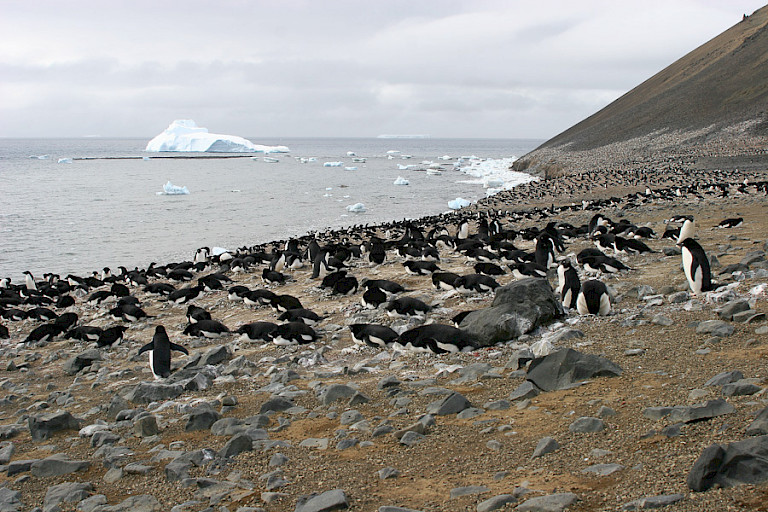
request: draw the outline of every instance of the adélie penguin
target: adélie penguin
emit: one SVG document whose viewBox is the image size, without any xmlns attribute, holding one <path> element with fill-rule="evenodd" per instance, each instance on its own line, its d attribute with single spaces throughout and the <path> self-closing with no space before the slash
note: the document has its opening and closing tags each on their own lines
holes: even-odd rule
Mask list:
<svg viewBox="0 0 768 512">
<path fill-rule="evenodd" d="M 164 326 L 157 326 L 151 342 L 140 348 L 138 355 L 149 351 L 149 366 L 156 380 L 169 377 L 171 372 L 171 351 L 175 350 L 183 353 L 189 355 L 188 350 L 182 346 L 171 342 L 165 329 Z"/>
<path fill-rule="evenodd" d="M 577 272 L 568 259 L 561 261 L 557 269 L 558 281 L 557 291 L 560 296 L 562 304 L 565 308 L 571 309 L 576 306 L 577 299 L 581 286 L 580 280 Z"/>
<path fill-rule="evenodd" d="M 587 315 L 589 314 L 603 316 L 609 314 L 611 307 L 610 300 L 610 296 L 606 285 L 599 281 L 592 279 L 583 283 L 576 302 L 577 311 L 582 315 Z"/>
<path fill-rule="evenodd" d="M 354 342 L 359 345 L 367 345 L 373 347 L 384 349 L 389 348 L 398 338 L 398 334 L 393 330 L 387 326 L 375 324 L 353 324 L 348 327 L 351 329 L 353 343 Z"/>
<path fill-rule="evenodd" d="M 712 290 L 711 273 L 709 261 L 704 250 L 699 243 L 692 238 L 686 238 L 676 244 L 681 248 L 683 269 L 691 290 L 695 295 Z"/>
</svg>

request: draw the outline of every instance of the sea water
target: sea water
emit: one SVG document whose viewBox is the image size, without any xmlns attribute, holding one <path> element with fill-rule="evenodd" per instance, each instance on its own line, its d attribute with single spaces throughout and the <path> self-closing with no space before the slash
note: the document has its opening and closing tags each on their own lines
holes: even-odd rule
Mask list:
<svg viewBox="0 0 768 512">
<path fill-rule="evenodd" d="M 144 153 L 147 139 L 84 139 L 0 139 L 0 275 L 20 283 L 23 271 L 30 270 L 38 279 L 45 272 L 83 275 L 106 266 L 146 267 L 152 261 L 161 263 L 191 259 L 198 246 L 217 246 L 231 249 L 327 229 L 433 215 L 448 210 L 448 202 L 460 197 L 474 202 L 489 193 L 478 178 L 453 169 L 456 159 L 473 156 L 489 160 L 488 165 L 525 154 L 543 141 L 524 139 L 291 139 L 251 139 L 260 144 L 289 146 L 290 154 L 271 155 L 277 162 L 264 161 L 263 155 L 248 155 L 243 158 L 205 158 L 221 154 Z M 415 165 L 425 170 L 430 162 L 444 164 L 441 175 L 398 168 L 404 165 Z M 163 186 L 168 182 L 189 189 L 188 195 L 163 195 Z M 366 207 L 363 213 L 351 213 L 346 207 L 360 202 Z M 407 179 L 409 186 L 394 185 L 398 176 Z M 325 162 L 344 162 L 340 167 L 324 167 Z M 365 162 L 355 162 L 352 158 L 365 158 Z"/>
</svg>

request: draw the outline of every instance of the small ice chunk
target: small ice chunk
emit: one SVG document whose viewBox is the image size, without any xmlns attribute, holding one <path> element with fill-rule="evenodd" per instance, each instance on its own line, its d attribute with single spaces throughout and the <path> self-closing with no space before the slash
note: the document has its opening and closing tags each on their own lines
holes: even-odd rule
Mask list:
<svg viewBox="0 0 768 512">
<path fill-rule="evenodd" d="M 405 186 L 409 185 L 409 181 L 406 179 L 400 176 L 398 176 L 398 177 L 394 182 L 393 184 L 396 185 L 400 185 Z"/>
<path fill-rule="evenodd" d="M 459 197 L 455 199 L 448 202 L 448 207 L 454 210 L 457 210 L 468 206 L 472 203 L 471 202 L 465 199 Z"/>
<path fill-rule="evenodd" d="M 388 152 L 387 150 L 387 155 L 398 155 L 402 152 L 398 150 L 389 150 Z"/>
<path fill-rule="evenodd" d="M 72 164 L 73 162 L 72 158 L 59 158 L 58 161 L 58 163 L 63 164 Z"/>
<path fill-rule="evenodd" d="M 347 154 L 347 156 L 351 157 L 356 156 L 356 153 L 352 151 L 348 151 Z"/>
<path fill-rule="evenodd" d="M 35 159 L 44 160 L 49 158 L 49 155 L 45 154 L 47 155 L 30 155 L 30 157 L 28 158 Z"/>
<path fill-rule="evenodd" d="M 147 161 L 151 160 L 152 159 L 148 156 L 144 156 L 143 155 L 142 160 Z"/>
<path fill-rule="evenodd" d="M 326 167 L 339 167 L 343 166 L 343 162 L 339 161 L 331 161 L 327 162 L 324 162 L 323 166 Z"/>
<path fill-rule="evenodd" d="M 219 256 L 223 254 L 228 252 L 228 250 L 224 248 L 220 247 L 213 247 L 211 251 L 211 255 L 214 256 Z"/>
<path fill-rule="evenodd" d="M 263 161 L 267 163 L 277 163 L 280 161 L 276 158 L 270 157 L 263 157 Z"/>
<path fill-rule="evenodd" d="M 353 213 L 362 213 L 366 211 L 366 206 L 362 203 L 355 203 L 357 204 L 350 205 L 346 207 L 346 210 Z"/>
<path fill-rule="evenodd" d="M 163 186 L 164 195 L 186 195 L 190 194 L 190 193 L 186 186 L 177 186 L 172 184 L 170 180 Z"/>
<path fill-rule="evenodd" d="M 349 167 L 344 167 L 345 170 L 350 171 L 357 171 L 358 169 L 358 167 L 354 166 L 347 166 Z"/>
</svg>

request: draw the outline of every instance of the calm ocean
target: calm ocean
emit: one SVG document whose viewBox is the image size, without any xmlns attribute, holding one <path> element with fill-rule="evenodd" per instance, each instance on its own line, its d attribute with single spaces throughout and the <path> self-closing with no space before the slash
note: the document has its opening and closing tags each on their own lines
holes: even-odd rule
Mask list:
<svg viewBox="0 0 768 512">
<path fill-rule="evenodd" d="M 231 248 L 302 235 L 309 231 L 417 217 L 447 211 L 449 201 L 460 197 L 474 202 L 487 195 L 481 179 L 452 169 L 458 158 L 472 156 L 492 160 L 473 167 L 481 176 L 490 168 L 509 165 L 508 159 L 523 155 L 540 144 L 542 140 L 504 139 L 250 139 L 259 144 L 289 146 L 291 153 L 270 155 L 280 160 L 275 163 L 264 162 L 263 155 L 223 159 L 199 158 L 207 154 L 144 153 L 148 139 L 84 139 L 0 139 L 0 275 L 20 282 L 26 269 L 39 278 L 45 272 L 85 274 L 106 266 L 144 267 L 154 260 L 159 263 L 191 259 L 196 248 L 204 245 Z M 445 165 L 440 176 L 398 167 L 408 165 L 428 166 L 429 161 Z M 167 181 L 189 188 L 190 195 L 158 195 Z M 365 213 L 349 213 L 345 207 L 358 203 L 365 204 Z M 411 182 L 407 187 L 392 184 L 400 176 Z M 343 161 L 342 167 L 323 167 L 324 162 Z M 353 163 L 348 151 L 367 161 Z M 301 164 L 300 157 L 317 159 Z M 59 159 L 73 159 L 71 163 L 59 163 Z M 390 158 L 387 151 L 401 152 Z M 193 158 L 165 158 L 186 155 Z"/>
</svg>

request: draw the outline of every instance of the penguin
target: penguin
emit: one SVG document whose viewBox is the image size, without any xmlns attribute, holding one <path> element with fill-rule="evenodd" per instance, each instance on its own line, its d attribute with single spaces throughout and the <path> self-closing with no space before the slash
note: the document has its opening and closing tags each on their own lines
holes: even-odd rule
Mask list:
<svg viewBox="0 0 768 512">
<path fill-rule="evenodd" d="M 166 283 L 153 283 L 143 287 L 145 292 L 164 296 L 168 296 L 168 295 L 173 292 L 177 290 L 173 285 Z"/>
<path fill-rule="evenodd" d="M 139 307 L 125 303 L 124 305 L 118 306 L 110 310 L 109 313 L 117 320 L 121 319 L 126 322 L 135 322 L 142 318 L 151 318 Z"/>
<path fill-rule="evenodd" d="M 198 278 L 198 284 L 197 286 L 202 288 L 206 292 L 217 290 L 222 290 L 224 287 L 221 281 L 212 275 L 209 275 Z"/>
<path fill-rule="evenodd" d="M 454 281 L 454 286 L 457 291 L 463 294 L 478 293 L 483 293 L 495 290 L 500 286 L 498 282 L 491 277 L 481 274 L 470 274 L 460 277 Z"/>
<path fill-rule="evenodd" d="M 408 291 L 403 286 L 398 283 L 389 280 L 383 279 L 378 279 L 374 280 L 368 279 L 364 279 L 362 282 L 362 286 L 369 289 L 373 287 L 377 288 L 388 294 L 390 296 L 402 293 Z"/>
<path fill-rule="evenodd" d="M 535 262 L 546 269 L 547 269 L 555 265 L 555 251 L 554 242 L 547 233 L 544 233 L 537 238 L 534 255 L 535 255 Z"/>
<path fill-rule="evenodd" d="M 65 335 L 65 339 L 75 339 L 83 341 L 97 341 L 102 333 L 103 331 L 100 327 L 92 326 L 81 326 L 70 329 Z"/>
<path fill-rule="evenodd" d="M 353 324 L 349 326 L 352 336 L 353 342 L 359 345 L 366 345 L 377 348 L 386 349 L 391 347 L 394 342 L 398 339 L 398 334 L 390 328 L 382 325 L 372 324 Z"/>
<path fill-rule="evenodd" d="M 298 345 L 312 343 L 318 339 L 316 332 L 309 326 L 302 322 L 289 322 L 278 326 L 274 333 L 273 343 L 280 346 Z"/>
<path fill-rule="evenodd" d="M 677 240 L 678 244 L 684 240 L 688 238 L 693 238 L 695 233 L 695 222 L 693 217 L 689 217 L 684 220 L 679 233 Z"/>
<path fill-rule="evenodd" d="M 193 259 L 193 263 L 207 263 L 210 258 L 211 252 L 209 247 L 202 247 L 197 250 Z"/>
<path fill-rule="evenodd" d="M 87 303 L 92 304 L 100 304 L 107 300 L 116 297 L 108 290 L 100 290 L 91 294 L 86 301 Z"/>
<path fill-rule="evenodd" d="M 271 300 L 270 305 L 276 312 L 281 313 L 285 312 L 291 309 L 303 308 L 303 307 L 299 299 L 295 297 L 290 295 L 285 294 L 283 295 L 277 295 Z"/>
<path fill-rule="evenodd" d="M 75 305 L 75 299 L 70 295 L 62 295 L 56 300 L 55 307 L 62 309 L 70 307 Z"/>
<path fill-rule="evenodd" d="M 332 295 L 352 295 L 357 292 L 358 288 L 358 280 L 353 276 L 346 276 L 336 281 L 332 288 Z"/>
<path fill-rule="evenodd" d="M 248 292 L 243 295 L 244 304 L 250 306 L 260 306 L 271 305 L 272 301 L 277 298 L 277 294 L 269 290 L 263 289 L 256 289 Z"/>
<path fill-rule="evenodd" d="M 544 267 L 535 263 L 526 262 L 524 263 L 513 263 L 509 265 L 513 275 L 517 279 L 522 279 L 527 277 L 542 278 L 547 278 L 547 269 Z"/>
<path fill-rule="evenodd" d="M 55 324 L 62 326 L 64 330 L 69 329 L 77 323 L 78 319 L 78 314 L 70 312 L 58 316 L 54 321 Z"/>
<path fill-rule="evenodd" d="M 58 336 L 62 334 L 65 329 L 63 326 L 57 325 L 54 323 L 50 323 L 41 325 L 32 330 L 24 341 L 25 343 L 34 342 L 40 342 L 51 341 Z"/>
<path fill-rule="evenodd" d="M 577 299 L 581 286 L 579 277 L 577 272 L 568 259 L 564 259 L 558 266 L 557 272 L 558 276 L 558 284 L 557 291 L 560 296 L 563 307 L 573 309 L 576 305 Z"/>
<path fill-rule="evenodd" d="M 378 265 L 382 264 L 386 258 L 386 251 L 384 242 L 380 239 L 373 237 L 366 248 L 368 255 L 368 259 L 371 264 Z"/>
<path fill-rule="evenodd" d="M 421 256 L 421 261 L 429 261 L 436 262 L 440 260 L 439 252 L 437 248 L 433 246 L 427 246 L 422 249 Z"/>
<path fill-rule="evenodd" d="M 504 275 L 505 271 L 498 265 L 494 263 L 488 262 L 480 262 L 475 264 L 473 268 L 477 274 L 483 274 L 489 276 L 497 276 Z"/>
<path fill-rule="evenodd" d="M 464 240 L 468 238 L 469 234 L 469 225 L 467 220 L 462 220 L 457 227 L 457 231 L 456 238 L 460 240 Z"/>
<path fill-rule="evenodd" d="M 168 293 L 168 300 L 177 304 L 185 304 L 202 296 L 204 291 L 203 287 L 199 285 L 184 288 Z"/>
<path fill-rule="evenodd" d="M 193 305 L 189 305 L 186 314 L 189 323 L 192 324 L 199 322 L 201 320 L 209 320 L 212 318 L 210 313 L 204 309 L 200 307 Z"/>
<path fill-rule="evenodd" d="M 51 321 L 57 319 L 58 315 L 48 308 L 38 307 L 27 311 L 27 318 L 31 318 L 42 321 Z"/>
<path fill-rule="evenodd" d="M 286 280 L 286 276 L 280 272 L 275 270 L 271 270 L 267 268 L 264 268 L 262 274 L 262 281 L 268 284 L 277 285 L 284 284 Z"/>
<path fill-rule="evenodd" d="M 466 317 L 468 315 L 474 311 L 472 310 L 468 310 L 470 311 L 463 311 L 455 315 L 451 320 L 453 323 L 455 327 L 460 328 L 459 327 L 461 323 Z"/>
<path fill-rule="evenodd" d="M 451 291 L 455 290 L 455 281 L 460 277 L 458 274 L 451 272 L 434 272 L 431 277 L 433 284 L 437 290 L 442 290 Z"/>
<path fill-rule="evenodd" d="M 240 326 L 235 332 L 242 335 L 242 338 L 246 338 L 251 341 L 256 341 L 269 342 L 273 341 L 273 336 L 278 326 L 276 323 L 263 321 L 259 321 Z"/>
<path fill-rule="evenodd" d="M 341 279 L 347 276 L 347 270 L 340 270 L 335 272 L 325 275 L 321 281 L 320 288 L 331 288 Z"/>
<path fill-rule="evenodd" d="M 419 352 L 431 352 L 437 354 L 462 352 L 460 351 L 476 348 L 469 335 L 459 329 L 449 325 L 441 324 L 429 324 L 417 327 L 404 332 L 399 336 L 398 343 L 403 349 Z"/>
<path fill-rule="evenodd" d="M 616 235 L 613 245 L 615 252 L 627 254 L 638 254 L 648 252 L 655 252 L 644 243 L 642 241 L 631 238 L 624 238 Z"/>
<path fill-rule="evenodd" d="M 290 309 L 279 316 L 278 320 L 282 322 L 288 322 L 297 321 L 302 322 L 312 327 L 324 318 L 309 309 L 301 308 L 297 308 L 295 309 Z"/>
<path fill-rule="evenodd" d="M 29 271 L 24 271 L 23 273 L 25 276 L 25 286 L 27 290 L 36 290 L 38 289 L 34 278 L 31 272 Z"/>
<path fill-rule="evenodd" d="M 363 294 L 361 298 L 361 304 L 367 309 L 376 309 L 383 303 L 387 302 L 387 294 L 379 288 L 373 286 L 368 288 Z"/>
<path fill-rule="evenodd" d="M 228 292 L 228 299 L 232 301 L 243 301 L 244 296 L 251 290 L 245 286 L 239 285 L 229 287 Z"/>
<path fill-rule="evenodd" d="M 186 335 L 209 338 L 217 338 L 231 331 L 223 324 L 215 320 L 199 320 L 198 322 L 188 325 L 183 332 Z"/>
<path fill-rule="evenodd" d="M 139 349 L 138 355 L 149 351 L 149 365 L 155 379 L 159 380 L 169 377 L 171 373 L 171 351 L 175 350 L 183 353 L 189 355 L 188 350 L 182 346 L 171 342 L 163 325 L 156 327 L 155 332 L 151 341 Z"/>
<path fill-rule="evenodd" d="M 180 268 L 175 268 L 167 273 L 167 277 L 174 281 L 190 281 L 195 277 L 192 273 L 187 270 Z"/>
<path fill-rule="evenodd" d="M 414 275 L 430 275 L 441 270 L 434 262 L 428 261 L 407 261 L 402 264 L 405 268 L 407 273 Z"/>
<path fill-rule="evenodd" d="M 130 291 L 128 287 L 120 283 L 113 283 L 110 289 L 111 293 L 116 297 L 124 297 L 130 295 Z"/>
<path fill-rule="evenodd" d="M 740 218 L 728 218 L 721 221 L 719 223 L 716 227 L 723 228 L 731 228 L 740 227 L 743 223 L 743 218 L 739 217 Z"/>
<path fill-rule="evenodd" d="M 694 295 L 713 290 L 709 261 L 704 250 L 699 243 L 692 238 L 687 238 L 676 244 L 681 248 L 683 269 L 691 290 Z"/>
<path fill-rule="evenodd" d="M 11 321 L 21 321 L 27 318 L 27 314 L 26 311 L 16 308 L 11 308 L 3 311 L 0 315 L 5 319 Z"/>
<path fill-rule="evenodd" d="M 97 340 L 97 347 L 105 347 L 120 343 L 123 339 L 125 331 L 127 330 L 127 326 L 112 326 L 102 331 Z"/>
<path fill-rule="evenodd" d="M 586 315 L 590 314 L 603 316 L 609 314 L 611 307 L 609 294 L 605 284 L 596 280 L 589 280 L 582 284 L 576 303 L 577 311 L 582 315 Z"/>
<path fill-rule="evenodd" d="M 429 312 L 431 308 L 421 300 L 411 297 L 400 297 L 389 302 L 385 308 L 389 317 L 417 317 L 422 318 Z"/>
</svg>

